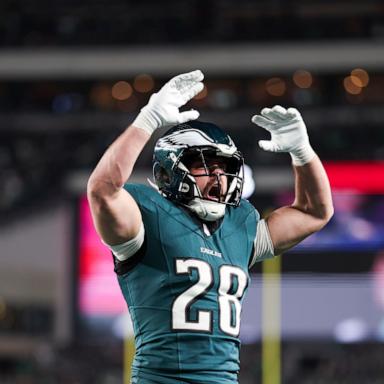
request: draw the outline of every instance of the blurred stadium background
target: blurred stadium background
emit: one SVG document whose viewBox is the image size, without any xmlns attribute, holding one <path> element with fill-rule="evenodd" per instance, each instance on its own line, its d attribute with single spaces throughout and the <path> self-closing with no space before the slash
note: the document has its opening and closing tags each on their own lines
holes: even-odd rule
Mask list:
<svg viewBox="0 0 384 384">
<path fill-rule="evenodd" d="M 282 0 L 259 1 L 241 0 L 177 0 L 160 1 L 84 0 L 3 0 L 0 4 L 0 378 L 1 384 L 74 383 L 114 384 L 123 382 L 124 355 L 123 335 L 130 335 L 126 313 L 112 271 L 112 261 L 93 234 L 84 197 L 86 180 L 104 150 L 131 121 L 152 92 L 173 75 L 198 68 L 206 74 L 206 89 L 189 104 L 200 110 L 202 120 L 213 121 L 229 131 L 244 154 L 255 184 L 249 181 L 249 198 L 262 213 L 292 199 L 292 178 L 288 156 L 268 154 L 256 148 L 257 141 L 267 135 L 250 123 L 250 117 L 263 107 L 278 104 L 297 107 L 303 113 L 313 146 L 325 162 L 333 187 L 336 213 L 327 229 L 302 244 L 272 266 L 257 265 L 252 272 L 252 282 L 243 312 L 241 384 L 380 383 L 384 381 L 384 134 L 384 2 L 377 0 L 356 1 Z M 151 173 L 151 150 L 154 138 L 140 158 L 133 179 L 143 183 Z"/>
</svg>

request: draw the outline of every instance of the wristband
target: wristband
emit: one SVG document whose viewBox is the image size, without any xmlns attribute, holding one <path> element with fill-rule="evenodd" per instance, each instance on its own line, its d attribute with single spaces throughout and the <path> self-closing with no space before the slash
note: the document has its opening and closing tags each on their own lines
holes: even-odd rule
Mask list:
<svg viewBox="0 0 384 384">
<path fill-rule="evenodd" d="M 309 144 L 295 150 L 294 152 L 290 152 L 290 157 L 291 155 L 293 165 L 298 166 L 302 166 L 308 163 L 314 158 L 316 154 L 312 148 Z"/>
<path fill-rule="evenodd" d="M 145 111 L 144 107 L 133 122 L 132 125 L 143 130 L 149 134 L 150 135 L 152 135 L 159 125 L 159 122 L 156 121 L 155 117 L 146 111 Z"/>
</svg>

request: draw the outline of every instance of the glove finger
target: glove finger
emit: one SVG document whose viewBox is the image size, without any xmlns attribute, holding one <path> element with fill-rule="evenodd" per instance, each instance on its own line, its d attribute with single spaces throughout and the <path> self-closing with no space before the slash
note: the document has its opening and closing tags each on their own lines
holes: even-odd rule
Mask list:
<svg viewBox="0 0 384 384">
<path fill-rule="evenodd" d="M 275 105 L 272 109 L 273 112 L 281 116 L 286 116 L 287 112 L 287 110 L 283 107 L 279 105 Z"/>
<path fill-rule="evenodd" d="M 265 112 L 263 116 L 274 122 L 279 123 L 285 122 L 287 121 L 287 117 L 280 114 L 272 110 L 269 110 L 266 114 Z"/>
<path fill-rule="evenodd" d="M 301 115 L 299 111 L 295 108 L 292 107 L 287 110 L 287 114 L 292 118 L 296 118 L 301 117 Z"/>
<path fill-rule="evenodd" d="M 204 75 L 203 74 L 200 70 L 196 70 L 188 73 L 184 73 L 179 75 L 175 77 L 170 80 L 170 84 L 171 86 L 177 88 L 175 89 L 181 90 L 186 86 L 190 85 L 189 84 L 202 81 L 204 79 Z"/>
<path fill-rule="evenodd" d="M 276 105 L 272 108 L 265 108 L 264 107 L 260 114 L 267 118 L 276 122 L 283 122 L 287 120 L 287 112 L 284 108 L 279 105 Z"/>
<path fill-rule="evenodd" d="M 196 81 L 201 81 L 204 79 L 204 75 L 201 70 L 195 70 L 190 72 L 181 74 L 175 77 L 183 80 Z"/>
<path fill-rule="evenodd" d="M 266 116 L 267 117 L 271 110 L 271 108 L 268 108 L 266 107 L 262 109 L 260 114 L 263 116 Z"/>
<path fill-rule="evenodd" d="M 185 100 L 185 102 L 186 102 L 190 100 L 203 90 L 204 86 L 205 85 L 201 82 L 197 82 L 199 83 L 194 84 L 186 89 L 182 91 L 182 96 Z"/>
<path fill-rule="evenodd" d="M 260 147 L 261 148 L 266 151 L 273 152 L 277 152 L 279 151 L 279 147 L 272 141 L 262 140 L 261 139 L 258 143 Z"/>
<path fill-rule="evenodd" d="M 181 124 L 191 120 L 196 120 L 200 115 L 200 113 L 196 110 L 192 110 L 194 109 L 180 113 L 178 119 L 178 123 Z"/>
<path fill-rule="evenodd" d="M 271 113 L 274 117 L 275 119 L 280 121 L 282 122 L 286 121 L 290 119 L 290 115 L 288 115 L 287 110 L 279 105 L 277 105 L 273 107 Z"/>
<path fill-rule="evenodd" d="M 251 120 L 253 123 L 269 131 L 273 130 L 275 126 L 276 123 L 265 117 L 260 115 L 254 115 Z"/>
<path fill-rule="evenodd" d="M 283 117 L 280 113 L 273 111 L 276 106 L 271 109 L 272 108 L 263 108 L 262 112 L 261 110 L 261 115 L 270 120 L 277 122 L 282 122 L 286 121 L 286 117 Z"/>
</svg>

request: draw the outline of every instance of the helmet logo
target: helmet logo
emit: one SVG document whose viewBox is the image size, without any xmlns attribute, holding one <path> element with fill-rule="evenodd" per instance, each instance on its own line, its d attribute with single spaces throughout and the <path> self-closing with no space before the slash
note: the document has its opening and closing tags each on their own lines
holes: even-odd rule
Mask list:
<svg viewBox="0 0 384 384">
<path fill-rule="evenodd" d="M 181 183 L 179 189 L 180 192 L 184 193 L 188 193 L 190 189 L 189 185 L 185 183 Z"/>
<path fill-rule="evenodd" d="M 178 148 L 182 148 L 194 146 L 211 146 L 216 147 L 217 145 L 212 138 L 203 132 L 197 129 L 184 129 L 186 130 L 181 130 L 159 139 L 156 146 L 160 148 L 168 148 L 173 149 Z M 235 145 L 231 139 L 230 146 Z"/>
</svg>

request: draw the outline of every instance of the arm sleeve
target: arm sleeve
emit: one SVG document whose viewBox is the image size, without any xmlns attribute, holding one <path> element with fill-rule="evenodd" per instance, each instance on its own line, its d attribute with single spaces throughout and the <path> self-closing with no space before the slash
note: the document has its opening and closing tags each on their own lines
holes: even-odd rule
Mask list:
<svg viewBox="0 0 384 384">
<path fill-rule="evenodd" d="M 274 257 L 274 249 L 267 224 L 263 218 L 257 223 L 257 227 L 256 236 L 254 242 L 254 251 L 252 259 L 249 267 L 251 267 L 257 262 L 270 258 Z"/>
<path fill-rule="evenodd" d="M 115 257 L 120 261 L 126 260 L 135 254 L 140 249 L 144 242 L 145 235 L 145 231 L 143 223 L 142 223 L 139 231 L 136 237 L 122 244 L 114 245 L 109 245 L 104 243 L 112 252 Z"/>
</svg>

